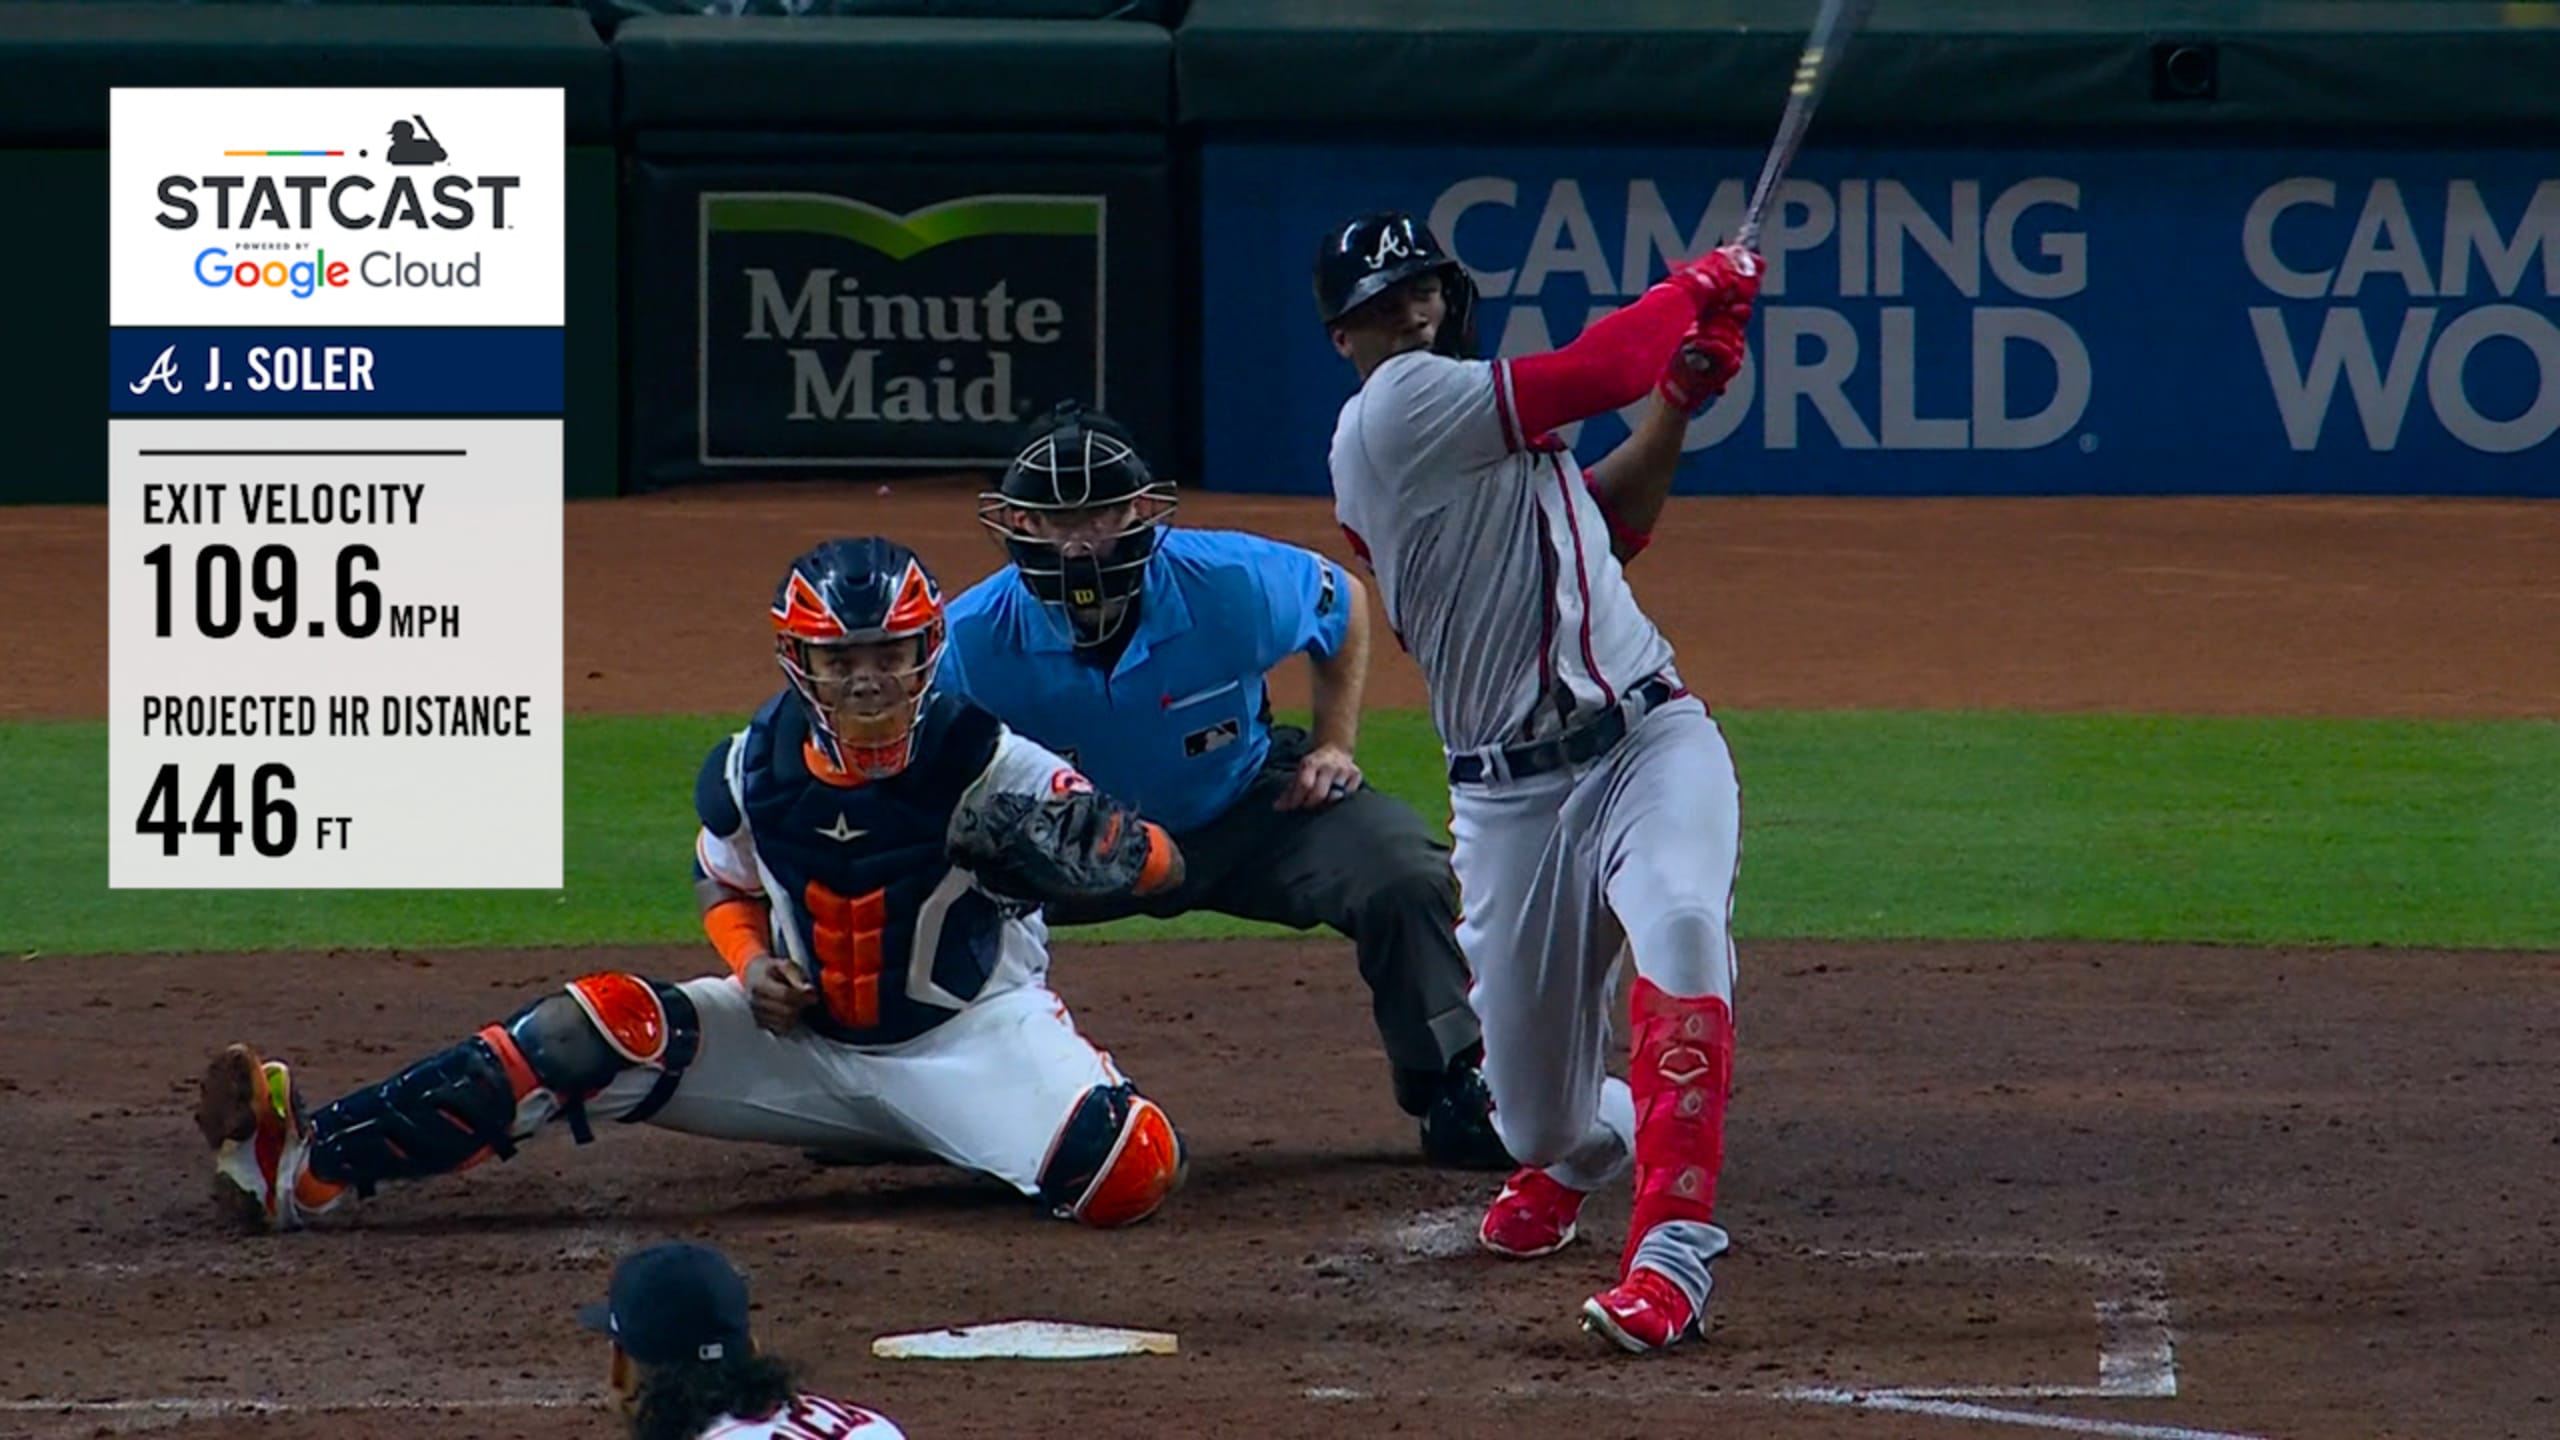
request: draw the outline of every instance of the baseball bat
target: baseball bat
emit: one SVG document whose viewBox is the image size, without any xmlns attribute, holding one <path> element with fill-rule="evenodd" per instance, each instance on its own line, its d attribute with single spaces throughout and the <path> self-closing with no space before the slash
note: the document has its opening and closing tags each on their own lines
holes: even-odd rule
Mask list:
<svg viewBox="0 0 2560 1440">
<path fill-rule="evenodd" d="M 1873 8 L 1874 0 L 1823 0 L 1798 65 L 1783 115 L 1734 243 L 1747 248 L 1755 247 L 1767 210 L 1778 186 L 1801 144 L 1821 95 L 1836 72 L 1849 39 Z"/>
</svg>

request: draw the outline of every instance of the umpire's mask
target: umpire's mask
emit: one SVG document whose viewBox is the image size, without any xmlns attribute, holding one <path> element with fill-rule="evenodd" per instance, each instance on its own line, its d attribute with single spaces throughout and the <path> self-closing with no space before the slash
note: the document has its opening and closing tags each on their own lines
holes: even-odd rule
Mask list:
<svg viewBox="0 0 2560 1440">
<path fill-rule="evenodd" d="M 1035 597 L 1064 611 L 1079 648 L 1107 644 L 1135 619 L 1139 595 L 1162 525 L 1177 509 L 1176 486 L 1153 477 L 1127 432 L 1109 417 L 1072 401 L 1061 403 L 1011 462 L 997 490 L 980 495 L 978 517 L 1001 541 L 1025 586 Z"/>
</svg>

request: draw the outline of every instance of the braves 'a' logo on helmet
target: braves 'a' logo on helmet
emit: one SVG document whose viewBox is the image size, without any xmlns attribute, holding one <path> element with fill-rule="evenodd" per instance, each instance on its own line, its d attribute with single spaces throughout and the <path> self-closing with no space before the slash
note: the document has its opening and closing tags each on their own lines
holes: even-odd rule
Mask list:
<svg viewBox="0 0 2560 1440">
<path fill-rule="evenodd" d="M 1418 252 L 1419 246 L 1410 217 L 1400 217 L 1395 221 L 1379 229 L 1373 246 L 1366 257 L 1367 267 L 1374 271 L 1384 266 L 1390 259 L 1409 258 Z"/>
</svg>

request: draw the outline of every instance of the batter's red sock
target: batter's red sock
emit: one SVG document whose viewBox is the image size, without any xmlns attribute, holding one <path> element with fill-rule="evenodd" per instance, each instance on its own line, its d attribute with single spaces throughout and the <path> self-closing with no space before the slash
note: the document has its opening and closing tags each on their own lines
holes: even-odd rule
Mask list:
<svg viewBox="0 0 2560 1440">
<path fill-rule="evenodd" d="M 1634 1205 L 1620 1272 L 1625 1275 L 1644 1236 L 1657 1225 L 1671 1221 L 1712 1222 L 1714 1196 L 1724 1152 L 1724 1120 L 1731 1087 L 1735 1032 L 1729 1005 L 1717 996 L 1676 997 L 1638 976 L 1630 998 L 1632 1051 L 1629 1081 L 1636 1107 Z"/>
</svg>

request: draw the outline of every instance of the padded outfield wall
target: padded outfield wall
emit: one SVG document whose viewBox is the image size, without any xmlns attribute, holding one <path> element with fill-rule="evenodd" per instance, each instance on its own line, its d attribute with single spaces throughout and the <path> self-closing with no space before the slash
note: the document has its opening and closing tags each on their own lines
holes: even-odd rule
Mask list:
<svg viewBox="0 0 2560 1440">
<path fill-rule="evenodd" d="M 19 446 L 0 500 L 103 499 L 105 91 L 115 84 L 563 85 L 571 102 L 570 493 L 803 477 L 876 478 L 987 467 L 1057 399 L 1097 399 L 1136 425 L 1184 483 L 1225 490 L 1320 494 L 1332 420 L 1352 381 L 1315 326 L 1307 272 L 1320 232 L 1354 210 L 1391 205 L 1427 214 L 1485 283 L 1484 336 L 1502 354 L 1553 345 L 1733 227 L 1775 121 L 1816 0 L 830 0 L 815 14 L 687 15 L 683 3 L 202 5 L 45 0 L 0 7 L 0 178 L 22 205 L 0 240 L 29 354 L 0 395 Z M 2251 492 L 2560 495 L 2560 5 L 2441 0 L 1882 0 L 1825 103 L 1763 241 L 1773 265 L 1745 376 L 1692 430 L 1683 492 L 1873 494 Z M 1612 415 L 1570 435 L 1587 460 L 1627 433 Z"/>
<path fill-rule="evenodd" d="M 1748 369 L 1691 431 L 1682 492 L 1947 494 L 2238 492 L 2560 494 L 2560 22 L 2552 8 L 2437 3 L 2091 4 L 1885 1 L 1849 53 L 1763 235 L 1771 265 Z M 1203 332 L 1203 476 L 1218 488 L 1321 493 L 1333 418 L 1352 378 L 1316 331 L 1303 277 L 1322 231 L 1345 215 L 1387 205 L 1423 213 L 1483 283 L 1485 347 L 1506 356 L 1546 349 L 1736 227 L 1814 7 L 1727 0 L 1595 0 L 1569 7 L 1496 0 L 1196 0 L 1181 34 L 1177 91 L 1199 153 L 1203 291 L 1218 303 Z M 1626 436 L 1633 409 L 1568 434 L 1586 463 Z"/>
</svg>

